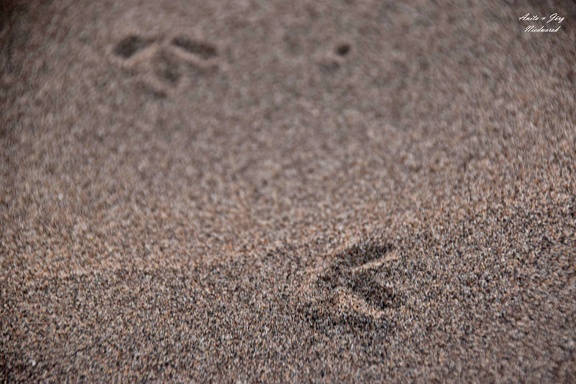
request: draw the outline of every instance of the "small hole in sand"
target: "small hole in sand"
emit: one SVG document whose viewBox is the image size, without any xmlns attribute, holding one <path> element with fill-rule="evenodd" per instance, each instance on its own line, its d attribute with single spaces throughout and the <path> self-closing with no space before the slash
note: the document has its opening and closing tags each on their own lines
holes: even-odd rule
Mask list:
<svg viewBox="0 0 576 384">
<path fill-rule="evenodd" d="M 337 55 L 342 56 L 342 57 L 348 55 L 351 49 L 351 47 L 350 45 L 346 43 L 341 43 L 343 44 L 338 45 L 336 49 L 336 51 Z"/>
</svg>

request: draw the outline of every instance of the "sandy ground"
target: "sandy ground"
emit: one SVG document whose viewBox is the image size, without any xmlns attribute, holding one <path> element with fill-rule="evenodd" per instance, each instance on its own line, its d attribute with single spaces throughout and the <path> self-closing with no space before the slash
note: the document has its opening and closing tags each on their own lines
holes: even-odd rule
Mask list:
<svg viewBox="0 0 576 384">
<path fill-rule="evenodd" d="M 576 4 L 570 1 L 389 1 L 385 0 L 257 1 L 6 1 L 0 4 L 0 378 L 10 382 L 64 381 L 275 382 L 576 382 Z M 531 24 L 560 27 L 557 33 L 525 33 Z M 527 13 L 544 17 L 556 14 L 565 20 L 518 20 Z"/>
</svg>

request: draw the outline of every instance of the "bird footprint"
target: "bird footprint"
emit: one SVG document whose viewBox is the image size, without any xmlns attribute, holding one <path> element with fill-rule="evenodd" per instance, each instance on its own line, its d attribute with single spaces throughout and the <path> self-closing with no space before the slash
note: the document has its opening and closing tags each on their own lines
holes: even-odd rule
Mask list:
<svg viewBox="0 0 576 384">
<path fill-rule="evenodd" d="M 165 97 L 178 88 L 187 81 L 191 81 L 198 76 L 205 76 L 217 69 L 219 65 L 218 59 L 219 55 L 217 45 L 208 42 L 180 35 L 167 39 L 151 36 L 142 36 L 133 34 L 124 37 L 110 47 L 110 57 L 112 62 L 138 78 L 139 82 L 144 85 L 145 90 L 157 97 Z"/>
<path fill-rule="evenodd" d="M 134 56 L 137 52 L 142 50 L 150 46 L 155 40 L 151 38 L 144 38 L 139 36 L 133 35 L 129 35 L 123 39 L 115 45 L 113 51 L 114 55 L 122 59 L 127 60 Z"/>
<path fill-rule="evenodd" d="M 368 329 L 378 326 L 386 327 L 387 323 L 384 316 L 386 308 L 394 308 L 400 304 L 400 300 L 390 285 L 381 285 L 376 276 L 390 265 L 389 264 L 398 258 L 389 246 L 363 245 L 365 246 L 355 246 L 338 255 L 335 261 L 328 267 L 318 273 L 314 273 L 306 285 L 300 299 L 299 308 L 310 324 L 316 328 L 327 329 L 342 326 L 353 329 Z"/>
</svg>

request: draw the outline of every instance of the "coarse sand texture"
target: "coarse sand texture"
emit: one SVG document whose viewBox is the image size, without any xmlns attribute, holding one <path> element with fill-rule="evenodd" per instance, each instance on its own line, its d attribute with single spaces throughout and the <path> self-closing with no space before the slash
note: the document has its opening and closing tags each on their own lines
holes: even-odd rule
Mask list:
<svg viewBox="0 0 576 384">
<path fill-rule="evenodd" d="M 0 0 L 0 382 L 205 382 L 576 383 L 576 2 L 568 0 L 529 1 L 255 0 L 124 0 Z"/>
</svg>

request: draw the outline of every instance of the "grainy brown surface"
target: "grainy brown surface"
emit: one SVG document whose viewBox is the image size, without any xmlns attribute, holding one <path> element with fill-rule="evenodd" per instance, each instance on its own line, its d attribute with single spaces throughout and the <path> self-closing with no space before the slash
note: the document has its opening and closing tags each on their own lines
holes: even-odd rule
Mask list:
<svg viewBox="0 0 576 384">
<path fill-rule="evenodd" d="M 10 382 L 75 381 L 356 382 L 576 382 L 576 5 L 570 1 L 403 1 L 369 0 L 325 1 L 63 1 L 2 1 L 0 32 L 0 376 Z M 543 16 L 556 13 L 565 18 L 558 33 L 523 33 L 528 22 L 517 19 L 527 12 Z"/>
</svg>

